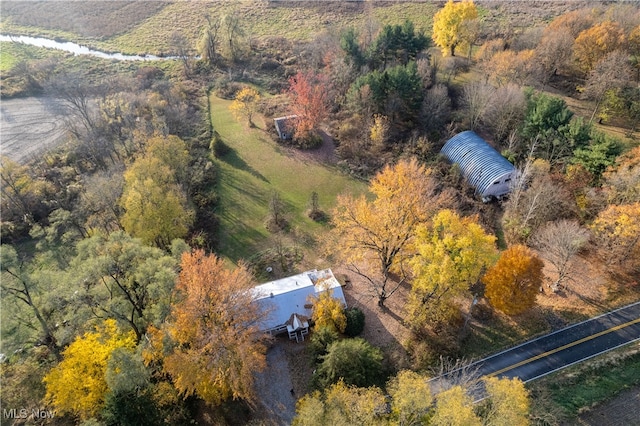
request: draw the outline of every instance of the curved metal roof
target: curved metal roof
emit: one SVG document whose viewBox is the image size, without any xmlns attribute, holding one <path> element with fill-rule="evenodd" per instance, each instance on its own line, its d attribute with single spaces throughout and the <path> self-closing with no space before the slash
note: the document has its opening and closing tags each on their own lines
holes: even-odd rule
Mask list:
<svg viewBox="0 0 640 426">
<path fill-rule="evenodd" d="M 464 131 L 447 141 L 441 151 L 447 158 L 450 162 L 458 164 L 463 175 L 471 185 L 475 187 L 477 193 L 484 194 L 491 185 L 505 175 L 515 171 L 514 166 L 483 139 L 472 131 Z"/>
</svg>

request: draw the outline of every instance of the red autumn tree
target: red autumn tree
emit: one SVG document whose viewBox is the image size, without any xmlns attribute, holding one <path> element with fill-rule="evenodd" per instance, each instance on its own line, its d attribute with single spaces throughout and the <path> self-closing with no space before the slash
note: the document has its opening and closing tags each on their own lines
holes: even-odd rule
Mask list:
<svg viewBox="0 0 640 426">
<path fill-rule="evenodd" d="M 307 138 L 312 130 L 316 129 L 320 122 L 326 117 L 328 110 L 327 91 L 328 82 L 325 76 L 310 70 L 305 72 L 299 72 L 294 76 L 289 79 L 289 88 L 288 93 L 291 99 L 291 109 L 293 113 L 298 116 L 296 123 L 295 136 L 296 139 L 303 139 Z"/>
</svg>

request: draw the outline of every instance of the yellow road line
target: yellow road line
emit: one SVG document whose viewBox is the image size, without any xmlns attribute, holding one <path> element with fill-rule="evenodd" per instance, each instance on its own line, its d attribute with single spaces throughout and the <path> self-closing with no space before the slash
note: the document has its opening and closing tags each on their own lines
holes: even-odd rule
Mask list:
<svg viewBox="0 0 640 426">
<path fill-rule="evenodd" d="M 516 368 L 528 363 L 553 354 L 568 348 L 609 333 L 640 322 L 640 318 L 625 323 L 586 337 L 549 351 L 540 354 L 507 367 L 492 373 L 488 376 L 495 376 L 501 374 L 506 371 Z"/>
</svg>

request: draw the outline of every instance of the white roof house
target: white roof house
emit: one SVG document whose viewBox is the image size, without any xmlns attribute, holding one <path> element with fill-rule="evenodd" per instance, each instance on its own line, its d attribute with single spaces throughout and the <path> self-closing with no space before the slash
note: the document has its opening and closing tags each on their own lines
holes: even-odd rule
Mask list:
<svg viewBox="0 0 640 426">
<path fill-rule="evenodd" d="M 494 197 L 499 198 L 509 193 L 512 186 L 512 181 L 517 178 L 517 171 L 513 165 L 483 139 L 472 131 L 465 131 L 449 139 L 440 152 L 452 163 L 457 163 L 463 175 L 471 185 L 475 186 L 477 195 L 481 195 L 484 201 Z"/>
<path fill-rule="evenodd" d="M 261 330 L 274 334 L 286 330 L 286 324 L 294 314 L 311 317 L 312 311 L 310 298 L 330 289 L 334 298 L 339 298 L 346 308 L 346 302 L 341 285 L 335 277 L 330 269 L 320 270 L 312 270 L 296 275 L 265 283 L 253 288 L 255 299 L 268 314 L 260 326 Z"/>
</svg>

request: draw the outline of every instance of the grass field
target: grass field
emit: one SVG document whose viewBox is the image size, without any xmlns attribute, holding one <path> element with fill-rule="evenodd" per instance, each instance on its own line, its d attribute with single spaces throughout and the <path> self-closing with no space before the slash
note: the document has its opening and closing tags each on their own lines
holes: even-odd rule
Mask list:
<svg viewBox="0 0 640 426">
<path fill-rule="evenodd" d="M 340 173 L 337 169 L 312 160 L 301 160 L 293 150 L 278 145 L 265 130 L 265 121 L 256 118 L 257 128 L 251 128 L 235 119 L 229 111 L 230 102 L 211 95 L 211 115 L 213 127 L 232 151 L 217 161 L 220 172 L 219 185 L 220 207 L 218 213 L 221 223 L 219 253 L 233 261 L 250 258 L 257 252 L 271 247 L 275 239 L 264 226 L 268 215 L 268 205 L 274 190 L 279 193 L 286 207 L 288 219 L 292 232 L 297 229 L 296 236 L 307 235 L 312 238 L 326 227 L 309 219 L 305 213 L 313 191 L 318 192 L 320 208 L 327 211 L 333 206 L 337 195 L 343 193 L 361 194 L 367 189 L 365 184 Z"/>
<path fill-rule="evenodd" d="M 531 383 L 530 388 L 535 394 L 542 389 L 547 389 L 550 399 L 547 403 L 555 404 L 568 418 L 573 418 L 586 409 L 604 401 L 610 400 L 624 390 L 640 385 L 640 344 L 635 343 L 613 351 L 582 364 L 572 367 Z M 628 407 L 633 410 L 638 407 Z"/>
<path fill-rule="evenodd" d="M 230 13 L 236 13 L 247 38 L 257 38 L 268 36 L 284 37 L 294 41 L 308 41 L 324 30 L 334 34 L 342 28 L 349 26 L 375 28 L 387 24 L 399 24 L 408 19 L 414 22 L 417 29 L 431 35 L 433 15 L 441 5 L 431 2 L 332 2 L 252 1 L 219 2 L 162 2 L 158 1 L 106 2 L 79 1 L 69 2 L 3 2 L 0 31 L 6 33 L 44 36 L 80 42 L 102 50 L 136 54 L 166 54 L 172 52 L 170 41 L 171 34 L 176 31 L 184 35 L 194 47 L 206 21 L 204 16 L 221 17 Z M 479 2 L 479 11 L 484 21 L 509 28 L 527 27 L 546 22 L 565 11 L 579 6 L 580 2 L 549 2 L 533 7 L 525 2 Z"/>
</svg>

